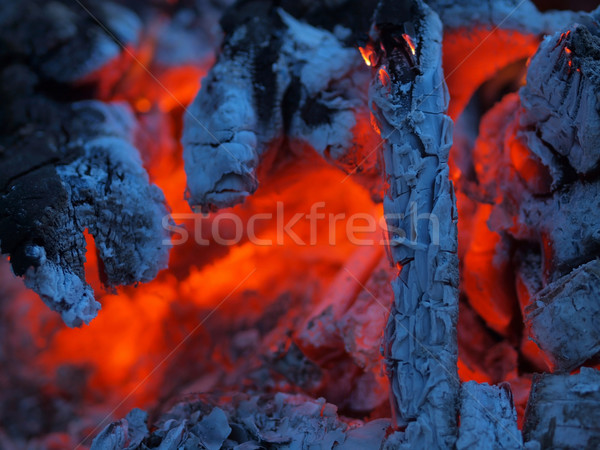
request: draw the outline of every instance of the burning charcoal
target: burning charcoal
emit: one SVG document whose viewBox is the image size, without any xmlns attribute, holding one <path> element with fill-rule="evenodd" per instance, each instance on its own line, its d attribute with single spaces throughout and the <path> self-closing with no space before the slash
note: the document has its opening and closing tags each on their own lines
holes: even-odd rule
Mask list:
<svg viewBox="0 0 600 450">
<path fill-rule="evenodd" d="M 509 385 L 492 386 L 471 381 L 462 385 L 460 400 L 460 420 L 461 424 L 456 448 L 460 450 L 473 448 L 490 449 L 522 449 L 522 437 L 517 425 L 517 417 Z"/>
<path fill-rule="evenodd" d="M 285 135 L 289 137 L 292 149 L 309 146 L 327 159 L 349 171 L 370 158 L 370 171 L 377 174 L 373 160 L 378 155 L 372 151 L 379 139 L 368 123 L 367 96 L 368 72 L 355 48 L 345 46 L 343 40 L 349 32 L 339 27 L 337 34 L 301 22 L 265 1 L 259 13 L 247 17 L 244 8 L 232 10 L 222 21 L 227 37 L 217 63 L 202 83 L 202 89 L 186 115 L 183 138 L 185 166 L 188 177 L 189 203 L 204 210 L 231 206 L 241 202 L 256 190 L 258 184 L 256 172 L 259 163 L 269 149 L 279 147 Z"/>
<path fill-rule="evenodd" d="M 555 192 L 551 198 L 539 200 L 535 198 L 530 198 L 521 205 L 520 216 L 520 221 L 539 234 L 541 241 L 545 241 L 544 252 L 546 270 L 550 275 L 550 282 L 556 279 L 578 265 L 589 261 L 597 256 L 600 249 L 600 181 L 577 181 Z"/>
<path fill-rule="evenodd" d="M 274 396 L 249 396 L 242 394 L 237 394 L 229 401 L 220 407 L 212 406 L 213 401 L 189 401 L 177 404 L 171 411 L 161 417 L 150 435 L 146 434 L 145 445 L 152 447 L 169 448 L 204 448 L 211 449 L 227 448 L 313 448 L 330 449 L 335 448 L 351 450 L 360 449 L 364 445 L 378 449 L 382 444 L 389 421 L 385 420 L 375 420 L 364 426 L 356 424 L 350 427 L 338 418 L 335 407 L 322 399 L 314 400 L 299 395 L 295 396 L 281 393 Z M 125 442 L 125 426 L 122 421 L 108 425 L 99 435 L 92 448 L 127 448 L 125 447 L 100 447 L 102 443 Z"/>
<path fill-rule="evenodd" d="M 109 450 L 134 449 L 138 447 L 149 432 L 146 423 L 148 419 L 147 413 L 141 410 L 136 408 L 129 413 L 124 420 L 122 419 L 109 425 L 96 436 L 91 445 L 91 450 Z"/>
<path fill-rule="evenodd" d="M 496 78 L 501 71 L 511 65 L 519 68 L 525 66 L 525 60 L 536 52 L 542 34 L 551 34 L 567 24 L 579 23 L 594 24 L 594 18 L 589 13 L 570 11 L 549 11 L 541 14 L 530 0 L 489 0 L 485 1 L 471 0 L 431 0 L 426 2 L 439 14 L 444 26 L 444 66 L 448 87 L 452 97 L 449 108 L 449 114 L 455 123 L 477 90 L 484 82 Z"/>
<path fill-rule="evenodd" d="M 340 328 L 349 316 L 349 311 L 355 302 L 363 284 L 367 283 L 377 264 L 381 262 L 383 249 L 379 246 L 364 246 L 357 249 L 347 261 L 329 288 L 324 294 L 321 301 L 300 328 L 297 338 L 299 343 L 312 357 L 317 358 L 324 348 L 343 348 L 344 330 Z M 367 293 L 371 292 L 372 286 L 367 287 Z M 369 299 L 372 303 L 373 299 L 370 294 Z M 380 304 L 377 309 L 381 309 Z"/>
<path fill-rule="evenodd" d="M 543 448 L 597 448 L 600 441 L 600 428 L 598 420 L 600 416 L 600 371 L 583 367 L 579 374 L 571 375 L 566 374 L 562 375 L 543 374 L 534 376 L 532 387 L 527 407 L 523 432 L 524 441 L 534 449 L 536 444 Z"/>
<path fill-rule="evenodd" d="M 106 284 L 110 286 L 151 280 L 167 264 L 168 248 L 162 242 L 168 236 L 161 223 L 167 212 L 162 194 L 156 186 L 150 184 L 136 148 L 131 145 L 135 120 L 125 105 L 105 104 L 95 101 L 85 101 L 61 105 L 33 92 L 37 87 L 36 76 L 21 66 L 12 66 L 3 71 L 4 89 L 2 144 L 0 181 L 2 192 L 0 196 L 0 239 L 3 254 L 10 254 L 13 270 L 18 275 L 24 275 L 26 285 L 38 293 L 51 308 L 59 312 L 67 325 L 78 326 L 94 318 L 100 306 L 94 299 L 93 290 L 86 284 L 84 275 L 85 247 L 83 232 L 86 228 L 94 236 L 98 252 L 102 261 Z M 10 93 L 11 88 L 24 97 Z"/>
<path fill-rule="evenodd" d="M 448 154 L 451 144 L 452 123 L 447 115 L 448 97 L 441 65 L 441 24 L 436 14 L 420 1 L 382 2 L 375 17 L 376 37 L 374 48 L 381 48 L 381 57 L 371 84 L 370 99 L 378 126 L 386 140 L 383 148 L 386 179 L 390 187 L 384 199 L 386 215 L 397 215 L 388 221 L 393 263 L 402 265 L 401 275 L 392 282 L 395 296 L 386 331 L 385 355 L 388 363 L 396 425 L 406 427 L 405 435 L 398 437 L 407 445 L 428 448 L 453 446 L 456 436 L 456 411 L 458 389 L 456 327 L 458 312 L 458 274 L 456 208 L 452 183 L 448 179 Z"/>
<path fill-rule="evenodd" d="M 600 14 L 600 8 L 593 13 L 566 10 L 562 11 L 550 11 L 542 13 L 538 10 L 532 1 L 528 0 L 429 0 L 428 5 L 438 13 L 445 27 L 452 29 L 466 26 L 473 27 L 479 25 L 484 25 L 490 28 L 497 27 L 501 29 L 514 30 L 523 33 L 539 34 L 546 33 L 552 33 L 566 23 L 594 23 L 594 14 Z"/>
<path fill-rule="evenodd" d="M 600 29 L 597 24 L 589 29 L 579 24 L 562 33 L 557 33 L 546 38 L 531 61 L 527 74 L 527 83 L 520 93 L 525 112 L 520 121 L 530 149 L 548 166 L 553 176 L 555 185 L 560 185 L 574 172 L 580 175 L 586 175 L 598 168 L 600 157 L 598 150 L 598 142 L 600 138 L 600 110 L 598 103 L 600 96 Z"/>
<path fill-rule="evenodd" d="M 142 25 L 139 18 L 130 10 L 113 2 L 99 1 L 85 1 L 81 3 L 63 0 L 58 0 L 49 2 L 44 0 L 25 0 L 17 2 L 3 2 L 0 6 L 0 59 L 26 60 L 33 69 L 45 79 L 61 83 L 70 83 L 82 81 L 117 58 L 124 51 L 114 38 L 118 39 L 123 45 L 135 45 Z"/>
<path fill-rule="evenodd" d="M 550 284 L 533 298 L 530 305 L 526 310 L 526 320 L 531 329 L 531 337 L 550 358 L 556 369 L 566 371 L 575 369 L 589 359 L 597 356 L 600 352 L 600 305 L 598 301 L 600 294 L 600 260 L 597 259 L 575 269 L 570 273 Z"/>
</svg>

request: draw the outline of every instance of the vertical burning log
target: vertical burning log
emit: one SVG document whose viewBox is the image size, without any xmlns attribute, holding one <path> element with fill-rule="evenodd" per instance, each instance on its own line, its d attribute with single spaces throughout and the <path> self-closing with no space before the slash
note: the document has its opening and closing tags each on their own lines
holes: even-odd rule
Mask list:
<svg viewBox="0 0 600 450">
<path fill-rule="evenodd" d="M 517 427 L 517 417 L 510 389 L 506 386 L 492 386 L 471 381 L 462 385 L 460 404 L 460 411 L 461 423 L 459 437 L 456 445 L 457 449 L 479 448 L 492 449 L 500 448 L 505 449 L 522 449 L 522 439 L 521 434 Z"/>
<path fill-rule="evenodd" d="M 458 389 L 456 327 L 458 312 L 457 218 L 454 194 L 447 163 L 451 140 L 452 123 L 447 114 L 448 97 L 441 64 L 441 24 L 436 14 L 420 1 L 390 2 L 381 2 L 375 17 L 375 39 L 382 52 L 370 92 L 370 103 L 382 134 L 386 141 L 383 147 L 385 171 L 389 189 L 384 200 L 393 262 L 402 266 L 401 273 L 393 283 L 395 297 L 386 331 L 386 355 L 391 383 L 396 426 L 407 428 L 398 440 L 420 448 L 451 447 L 456 439 L 456 406 Z"/>
</svg>

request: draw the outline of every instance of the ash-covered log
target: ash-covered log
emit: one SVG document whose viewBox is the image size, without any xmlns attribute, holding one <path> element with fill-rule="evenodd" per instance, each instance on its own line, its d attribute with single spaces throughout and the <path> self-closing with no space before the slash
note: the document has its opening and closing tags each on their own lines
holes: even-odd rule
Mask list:
<svg viewBox="0 0 600 450">
<path fill-rule="evenodd" d="M 555 370 L 566 371 L 575 369 L 587 361 L 600 355 L 600 304 L 598 300 L 600 296 L 600 260 L 596 259 L 575 269 L 567 275 L 558 279 L 539 292 L 532 298 L 531 303 L 526 310 L 526 322 L 530 328 L 531 337 L 550 358 Z"/>
<path fill-rule="evenodd" d="M 50 2 L 42 0 L 28 0 L 16 2 L 3 2 L 0 6 L 0 62 L 26 61 L 35 73 L 41 76 L 45 82 L 72 84 L 93 78 L 98 71 L 112 63 L 116 63 L 123 51 L 120 45 L 135 45 L 138 41 L 142 26 L 140 18 L 128 8 L 115 2 L 84 0 L 79 3 L 66 0 L 58 0 Z M 56 92 L 69 95 L 69 89 L 60 89 L 55 84 Z"/>
<path fill-rule="evenodd" d="M 14 114 L 9 124 L 11 134 L 3 134 L 2 194 L 0 198 L 0 239 L 3 253 L 10 255 L 13 269 L 17 275 L 24 275 L 26 285 L 36 291 L 49 306 L 61 314 L 66 325 L 77 326 L 94 318 L 100 306 L 94 299 L 93 291 L 85 281 L 84 266 L 86 248 L 83 233 L 86 229 L 94 236 L 98 253 L 103 263 L 104 282 L 109 286 L 153 280 L 159 270 L 166 267 L 169 247 L 162 242 L 169 237 L 161 222 L 167 213 L 162 194 L 156 186 L 150 184 L 136 148 L 132 146 L 134 119 L 125 105 L 110 105 L 92 101 L 62 105 L 21 90 L 29 99 L 18 98 L 4 114 L 17 112 L 28 119 L 14 128 L 10 127 L 19 116 Z M 33 75 L 22 67 L 13 67 L 3 72 L 4 80 L 19 77 L 24 81 Z M 33 121 L 29 118 L 37 114 L 40 120 Z M 14 110 L 21 105 L 26 107 L 21 111 Z"/>
<path fill-rule="evenodd" d="M 521 433 L 517 427 L 517 417 L 509 385 L 493 386 L 470 381 L 462 384 L 460 399 L 460 428 L 456 448 L 460 450 L 473 448 L 484 449 L 521 449 L 523 444 Z"/>
<path fill-rule="evenodd" d="M 458 275 L 456 205 L 447 163 L 452 140 L 452 122 L 446 114 L 449 100 L 441 64 L 442 25 L 435 13 L 422 1 L 384 2 L 378 6 L 374 21 L 373 48 L 381 48 L 370 91 L 370 103 L 379 128 L 386 141 L 383 146 L 385 178 L 389 188 L 384 199 L 393 263 L 402 266 L 400 275 L 392 282 L 394 298 L 385 337 L 385 354 L 389 370 L 396 426 L 406 430 L 396 434 L 397 445 L 422 448 L 453 447 L 456 437 L 456 412 L 458 392 L 456 326 L 458 311 Z"/>
<path fill-rule="evenodd" d="M 102 67 L 112 64 L 123 50 L 113 39 L 120 39 L 123 45 L 135 42 L 140 24 L 134 14 L 122 7 L 107 3 L 89 5 L 111 28 L 108 33 L 81 6 L 59 2 L 29 2 L 3 4 L 0 59 L 3 63 L 0 93 L 0 241 L 2 253 L 10 256 L 14 273 L 25 277 L 25 284 L 38 293 L 45 303 L 60 314 L 67 325 L 78 326 L 94 319 L 100 306 L 85 279 L 84 268 L 86 246 L 83 232 L 87 229 L 93 237 L 102 263 L 102 278 L 107 287 L 152 280 L 167 263 L 169 247 L 163 244 L 169 237 L 162 224 L 167 212 L 161 191 L 150 183 L 138 151 L 133 145 L 136 121 L 128 106 L 85 99 L 92 93 L 91 77 Z M 46 33 L 34 34 L 40 27 L 46 29 Z"/>
<path fill-rule="evenodd" d="M 600 370 L 583 367 L 579 374 L 570 375 L 566 374 L 559 375 L 545 374 L 534 376 L 532 387 L 526 413 L 523 435 L 527 448 L 559 448 L 563 449 L 586 448 L 597 448 L 600 443 L 600 428 L 598 420 L 600 416 Z"/>
<path fill-rule="evenodd" d="M 350 45 L 353 41 L 353 30 L 336 24 L 336 16 L 331 17 L 332 31 L 300 21 L 270 1 L 242 2 L 221 20 L 227 36 L 217 62 L 203 82 L 201 90 L 186 114 L 183 139 L 185 165 L 188 178 L 188 197 L 190 204 L 203 210 L 218 209 L 240 203 L 258 187 L 257 170 L 262 159 L 269 159 L 269 150 L 276 152 L 283 146 L 282 151 L 301 152 L 307 147 L 313 149 L 325 158 L 350 173 L 359 172 L 374 193 L 381 191 L 376 153 L 372 151 L 381 140 L 370 125 L 367 104 L 367 90 L 369 74 L 357 49 Z"/>
</svg>

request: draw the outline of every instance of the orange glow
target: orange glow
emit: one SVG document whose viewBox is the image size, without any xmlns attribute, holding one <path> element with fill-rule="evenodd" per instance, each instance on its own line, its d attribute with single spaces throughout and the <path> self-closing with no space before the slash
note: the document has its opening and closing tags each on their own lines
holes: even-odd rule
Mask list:
<svg viewBox="0 0 600 450">
<path fill-rule="evenodd" d="M 492 328 L 502 334 L 506 332 L 514 314 L 515 301 L 510 288 L 510 266 L 502 247 L 500 236 L 490 230 L 487 223 L 492 209 L 491 205 L 482 204 L 478 207 L 475 218 L 471 242 L 464 259 L 464 268 L 462 277 L 464 290 L 467 294 L 470 304 L 488 324 Z"/>
<path fill-rule="evenodd" d="M 402 36 L 406 42 L 409 47 L 411 51 L 412 55 L 416 55 L 416 47 L 413 41 L 409 35 L 407 34 L 402 34 Z"/>
<path fill-rule="evenodd" d="M 467 29 L 455 29 L 445 33 L 443 39 L 443 66 L 450 95 L 449 114 L 452 119 L 456 120 L 475 92 L 485 81 L 493 77 L 496 72 L 512 63 L 532 56 L 536 51 L 541 39 L 535 35 L 526 35 L 509 30 L 496 29 L 491 34 L 487 27 L 477 27 Z"/>
<path fill-rule="evenodd" d="M 348 216 L 361 212 L 380 219 L 384 211 L 369 195 L 383 193 L 377 149 L 381 142 L 380 131 L 368 108 L 356 110 L 353 134 L 356 144 L 337 164 L 353 177 L 331 166 L 300 143 L 298 155 L 278 155 L 272 168 L 260 167 L 260 189 L 243 204 L 184 224 L 191 240 L 172 249 L 169 267 L 150 283 L 105 292 L 100 280 L 100 267 L 93 237 L 86 231 L 86 277 L 102 304 L 102 310 L 90 326 L 70 330 L 59 325 L 40 304 L 20 314 L 39 316 L 47 329 L 33 330 L 35 345 L 43 350 L 38 362 L 41 371 L 52 372 L 63 364 L 80 364 L 90 370 L 88 404 L 114 406 L 131 394 L 114 414 L 121 417 L 134 406 L 148 408 L 176 395 L 237 387 L 252 365 L 265 363 L 259 358 L 297 346 L 310 361 L 328 368 L 344 356 L 375 381 L 369 392 L 387 393 L 388 384 L 378 350 L 381 334 L 388 312 L 367 293 L 374 292 L 383 305 L 390 305 L 389 280 L 400 273 L 401 265 L 389 269 L 383 246 L 357 246 L 347 236 Z M 461 321 L 470 313 L 479 323 L 459 330 L 459 379 L 491 383 L 510 381 L 521 424 L 531 379 L 518 375 L 517 352 L 539 371 L 547 368 L 542 351 L 520 330 L 512 336 L 515 320 L 532 298 L 526 284 L 515 274 L 508 245 L 489 225 L 497 203 L 516 200 L 521 190 L 542 194 L 550 189 L 550 175 L 517 134 L 520 104 L 517 93 L 509 95 L 494 107 L 495 112 L 485 117 L 471 156 L 480 190 L 494 192 L 494 197 L 483 200 L 457 188 L 458 225 L 461 287 L 469 313 L 461 310 Z M 151 29 L 131 51 L 94 75 L 101 79 L 98 96 L 105 101 L 127 101 L 137 115 L 136 146 L 141 150 L 150 179 L 162 189 L 172 213 L 191 213 L 184 196 L 186 181 L 180 141 L 184 109 L 191 103 L 212 60 L 208 58 L 201 66 L 157 67 L 153 62 L 156 30 Z M 456 120 L 475 91 L 498 70 L 515 61 L 532 57 L 540 38 L 510 31 L 477 29 L 450 31 L 444 38 L 444 66 L 451 95 L 449 114 Z M 245 231 L 253 213 L 277 215 L 277 202 L 284 203 L 284 223 L 298 214 L 308 214 L 314 202 L 324 202 L 323 215 L 346 217 L 318 228 L 315 245 L 301 245 L 288 238 L 280 245 L 255 245 L 246 234 L 236 246 L 223 246 L 211 239 L 209 232 L 218 219 L 231 212 L 241 219 Z M 278 229 L 275 220 L 255 222 L 258 240 L 278 242 Z M 291 230 L 302 242 L 309 242 L 312 231 L 310 223 L 301 219 Z M 366 66 L 378 67 L 378 54 L 370 44 L 358 48 Z M 388 89 L 392 84 L 386 66 L 377 68 L 377 80 Z M 239 332 L 256 331 L 262 347 L 248 349 L 242 346 L 253 339 Z M 303 389 L 279 378 L 272 384 L 279 390 L 297 391 Z M 228 222 L 219 223 L 219 236 L 232 237 L 236 232 Z M 546 276 L 552 254 L 550 241 L 543 237 Z M 305 388 L 311 395 L 328 397 L 327 386 Z M 451 163 L 451 177 L 460 188 L 463 172 Z M 339 328 L 353 319 L 351 343 Z M 378 240 L 379 232 L 365 231 L 355 237 Z M 402 35 L 413 56 L 417 47 L 408 34 Z M 501 175 L 510 178 L 510 187 L 500 189 L 497 185 Z M 325 383 L 337 388 L 343 383 L 332 374 Z M 236 336 L 240 342 L 242 357 L 231 350 Z M 198 245 L 193 238 L 210 240 L 207 245 Z M 318 332 L 331 333 L 321 341 Z M 333 234 L 337 244 L 329 244 Z"/>
<path fill-rule="evenodd" d="M 63 363 L 81 363 L 93 368 L 90 386 L 93 392 L 113 392 L 115 399 L 127 395 L 147 376 L 153 373 L 152 377 L 140 386 L 121 409 L 121 414 L 133 405 L 149 405 L 156 400 L 157 389 L 163 385 L 168 363 L 153 371 L 165 356 L 215 308 L 226 298 L 244 277 L 253 273 L 206 324 L 207 329 L 226 320 L 231 320 L 243 310 L 246 318 L 258 316 L 282 295 L 302 296 L 312 292 L 322 292 L 323 297 L 315 294 L 313 308 L 335 298 L 327 294 L 327 286 L 338 284 L 346 266 L 365 283 L 372 266 L 382 258 L 383 247 L 357 247 L 345 238 L 346 220 L 335 223 L 338 245 L 329 246 L 329 233 L 318 233 L 315 246 L 299 246 L 289 241 L 282 246 L 257 246 L 245 240 L 224 252 L 214 243 L 204 248 L 196 246 L 193 241 L 173 251 L 172 258 L 186 258 L 185 265 L 191 267 L 184 275 L 177 274 L 180 263 L 172 264 L 173 268 L 161 274 L 156 281 L 136 287 L 118 288 L 115 294 L 96 293 L 101 299 L 103 309 L 91 325 L 80 329 L 61 328 L 53 337 L 42 359 L 44 365 L 49 369 Z M 298 212 L 307 213 L 315 200 L 326 202 L 325 213 L 344 214 L 371 212 L 374 206 L 366 190 L 346 178 L 342 172 L 308 156 L 306 160 L 283 168 L 245 204 L 230 210 L 246 220 L 253 211 L 276 213 L 276 202 L 285 201 L 285 221 Z M 276 239 L 275 225 L 266 221 L 261 227 L 258 221 L 256 233 L 260 239 Z M 93 279 L 96 261 L 92 238 L 88 235 L 88 255 L 87 272 Z M 310 225 L 302 220 L 292 230 L 307 243 L 310 232 Z M 203 326 L 190 341 L 206 346 L 206 332 Z M 362 264 L 364 252 L 371 253 L 369 267 Z M 290 320 L 300 312 L 292 308 L 288 313 Z M 247 302 L 249 292 L 260 301 Z M 176 171 L 169 175 L 174 179 L 183 175 Z M 356 283 L 351 281 L 348 288 L 357 289 Z M 184 318 L 176 311 L 187 311 Z M 205 219 L 204 226 L 210 224 L 211 219 Z"/>
<path fill-rule="evenodd" d="M 152 104 L 147 98 L 139 98 L 135 103 L 135 110 L 141 113 L 146 113 L 151 110 Z"/>
<path fill-rule="evenodd" d="M 378 76 L 380 81 L 383 86 L 388 87 L 390 84 L 390 78 L 388 73 L 384 66 L 380 67 L 380 68 L 378 72 Z"/>
<path fill-rule="evenodd" d="M 365 48 L 361 47 L 359 47 L 359 50 L 364 61 L 367 66 L 372 66 L 372 64 L 370 58 L 371 51 Z"/>
<path fill-rule="evenodd" d="M 45 371 L 63 364 L 81 364 L 92 369 L 89 381 L 90 395 L 104 396 L 94 401 L 104 404 L 115 404 L 131 393 L 130 397 L 115 414 L 123 415 L 133 406 L 147 407 L 160 400 L 156 394 L 171 383 L 183 393 L 187 389 L 209 390 L 218 387 L 225 372 L 234 373 L 237 365 L 231 355 L 231 336 L 221 334 L 228 325 L 240 320 L 257 320 L 285 296 L 293 302 L 281 319 L 280 332 L 273 335 L 273 343 L 278 345 L 297 321 L 323 305 L 343 303 L 345 309 L 351 308 L 361 288 L 344 268 L 356 274 L 361 283 L 367 283 L 370 272 L 384 258 L 382 246 L 358 247 L 350 242 L 346 233 L 347 219 L 351 214 L 366 213 L 381 217 L 381 206 L 376 208 L 367 190 L 305 148 L 304 155 L 297 162 L 279 161 L 255 194 L 244 204 L 197 221 L 183 224 L 191 237 L 187 244 L 172 248 L 169 268 L 151 283 L 102 292 L 93 237 L 86 235 L 88 246 L 86 274 L 104 308 L 91 325 L 80 329 L 60 328 L 53 336 L 41 361 Z M 144 163 L 152 181 L 162 189 L 173 213 L 189 213 L 190 209 L 183 197 L 186 181 L 179 138 L 181 132 L 183 108 L 193 100 L 211 59 L 202 67 L 153 68 L 154 39 L 151 31 L 120 70 L 121 77 L 101 85 L 99 96 L 108 101 L 127 101 L 138 114 L 137 146 L 143 150 Z M 278 202 L 284 202 L 284 223 L 299 213 L 308 214 L 313 202 L 325 202 L 324 214 L 337 216 L 345 214 L 346 219 L 338 220 L 327 230 L 318 230 L 315 245 L 299 245 L 288 239 L 281 245 L 262 246 L 252 244 L 246 236 L 234 247 L 224 247 L 211 240 L 207 246 L 198 246 L 193 240 L 208 238 L 207 232 L 220 214 L 235 213 L 246 226 L 251 215 L 258 212 L 275 216 Z M 378 174 L 376 148 L 381 139 L 370 125 L 370 113 L 366 110 L 359 113 L 353 130 L 358 146 L 342 163 L 349 170 L 361 164 L 356 177 L 373 189 L 381 189 L 371 177 Z M 278 237 L 276 222 L 259 222 L 254 227 L 257 238 L 276 242 Z M 377 366 L 364 366 L 364 370 L 375 372 L 379 390 L 387 391 L 387 381 L 381 370 L 381 355 L 377 352 Z M 309 241 L 312 226 L 306 221 L 299 221 L 291 231 L 305 242 Z M 167 362 L 161 361 L 193 331 L 188 343 Z M 231 226 L 222 221 L 218 233 L 224 237 L 234 234 Z M 170 371 L 181 363 L 192 366 L 175 377 Z M 360 52 L 372 63 L 375 54 L 368 47 Z M 336 294 L 336 286 L 354 294 L 348 298 Z M 373 343 L 357 339 L 357 347 L 378 347 Z M 159 82 L 131 58 L 137 59 L 159 78 Z M 357 233 L 356 239 L 374 237 L 372 233 Z M 331 233 L 337 237 L 335 245 L 330 244 Z M 379 327 L 383 328 L 385 316 L 382 312 Z M 193 363 L 185 359 L 197 355 Z M 104 77 L 109 74 L 102 71 L 97 76 Z M 248 275 L 242 286 L 235 288 Z"/>
</svg>

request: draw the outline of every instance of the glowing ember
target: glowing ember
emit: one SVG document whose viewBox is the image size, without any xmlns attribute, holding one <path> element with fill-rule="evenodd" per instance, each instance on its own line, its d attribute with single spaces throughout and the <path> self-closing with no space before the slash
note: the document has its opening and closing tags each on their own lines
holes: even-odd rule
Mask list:
<svg viewBox="0 0 600 450">
<path fill-rule="evenodd" d="M 410 51 L 411 51 L 412 55 L 416 55 L 416 47 L 411 37 L 407 34 L 402 34 L 402 36 L 406 42 L 409 47 Z"/>
<path fill-rule="evenodd" d="M 202 60 L 196 48 L 177 48 L 181 35 L 201 26 L 207 17 L 169 16 L 187 3 L 169 0 L 152 4 L 149 16 L 122 26 L 132 36 L 111 60 L 95 67 L 73 85 L 73 98 L 127 104 L 129 147 L 140 150 L 142 162 L 136 159 L 138 172 L 160 187 L 168 205 L 156 215 L 169 232 L 158 248 L 171 249 L 169 265 L 151 283 L 107 289 L 110 271 L 101 234 L 90 224 L 74 247 L 86 252 L 82 271 L 103 309 L 88 327 L 67 328 L 29 291 L 14 284 L 7 264 L 0 262 L 0 294 L 7 299 L 0 309 L 3 360 L 14 361 L 0 379 L 1 420 L 23 405 L 39 413 L 60 418 L 59 424 L 22 433 L 34 449 L 74 447 L 69 432 L 79 439 L 98 434 L 100 426 L 138 406 L 149 410 L 151 417 L 143 446 L 153 446 L 165 422 L 155 421 L 176 400 L 220 396 L 209 416 L 221 425 L 223 443 L 234 434 L 217 402 L 233 405 L 239 395 L 276 394 L 279 405 L 302 405 L 301 396 L 313 399 L 302 406 L 322 423 L 335 415 L 358 441 L 377 427 L 392 449 L 407 436 L 436 433 L 409 414 L 437 396 L 464 402 L 468 385 L 507 397 L 505 412 L 515 408 L 521 429 L 530 389 L 542 389 L 533 374 L 558 369 L 543 341 L 531 341 L 537 323 L 527 317 L 554 294 L 570 308 L 570 296 L 562 294 L 561 283 L 572 261 L 561 261 L 563 249 L 548 216 L 570 202 L 572 185 L 595 186 L 598 163 L 587 172 L 567 165 L 588 162 L 586 134 L 595 132 L 595 103 L 575 102 L 590 85 L 595 61 L 582 47 L 597 37 L 580 39 L 584 24 L 540 42 L 542 33 L 515 20 L 508 29 L 444 16 L 452 2 L 437 2 L 433 9 L 414 2 L 442 20 L 388 23 L 387 17 L 351 37 L 374 38 L 358 50 L 367 69 L 338 27 L 334 33 L 280 10 L 274 32 L 270 31 L 272 16 L 254 18 L 262 24 L 246 34 L 226 29 L 217 63 L 212 53 Z M 182 116 L 208 109 L 197 131 L 199 140 L 210 127 L 218 135 L 196 159 L 207 162 L 208 173 L 221 167 L 205 154 L 223 156 L 224 171 L 216 176 L 214 196 L 243 193 L 244 203 L 209 204 L 211 214 L 194 214 L 183 195 L 195 170 L 184 171 L 182 136 L 190 130 Z M 401 376 L 403 362 L 419 352 L 403 347 L 410 332 L 441 342 L 454 342 L 451 380 L 444 395 L 427 385 L 443 372 L 416 358 L 426 377 Z M 399 296 L 413 287 L 428 285 L 441 297 L 451 292 L 455 309 L 448 321 L 437 320 L 430 294 Z M 545 69 L 538 61 L 545 45 L 552 48 L 550 66 L 567 64 L 552 82 L 535 87 Z M 442 244 L 432 244 L 440 212 L 452 227 Z M 239 190 L 246 163 L 256 174 L 258 188 Z M 25 248 L 25 257 L 50 260 L 37 242 Z M 535 112 L 552 106 L 542 134 Z M 432 223 L 407 232 L 402 227 L 425 216 Z M 452 401 L 450 415 L 434 404 L 435 419 L 457 418 Z M 401 212 L 396 231 L 384 215 L 384 210 Z M 281 62 L 295 60 L 298 50 L 301 76 L 294 63 L 284 77 Z M 109 426 L 115 436 L 132 431 L 122 422 Z M 57 100 L 40 93 L 41 103 L 70 103 L 68 96 Z M 122 174 L 116 169 L 99 188 L 107 189 Z M 280 436 L 264 433 L 261 444 L 279 444 Z M 457 439 L 468 427 L 451 425 L 449 435 Z M 415 201 L 423 206 L 409 219 L 407 203 Z M 570 90 L 563 98 L 555 86 L 565 80 Z M 59 413 L 45 411 L 47 401 L 57 403 Z M 577 277 L 593 276 L 584 263 Z M 404 314 L 409 299 L 419 308 Z M 12 431 L 0 426 L 0 442 Z M 568 148 L 546 150 L 555 141 Z M 237 27 L 236 21 L 223 20 L 224 27 Z M 122 218 L 118 207 L 105 212 Z M 11 383 L 20 398 L 11 400 Z M 220 149 L 233 150 L 230 161 Z M 578 146 L 567 135 L 572 127 Z M 67 26 L 56 40 L 72 32 Z M 164 42 L 165 29 L 175 33 Z M 6 150 L 0 142 L 0 162 Z"/>
<path fill-rule="evenodd" d="M 359 50 L 364 61 L 367 66 L 372 66 L 371 57 L 372 50 L 371 52 L 371 50 L 367 48 L 359 47 Z"/>
<path fill-rule="evenodd" d="M 390 84 L 390 78 L 388 73 L 385 67 L 383 66 L 379 68 L 378 72 L 378 76 L 380 81 L 382 85 L 388 87 Z"/>
</svg>

